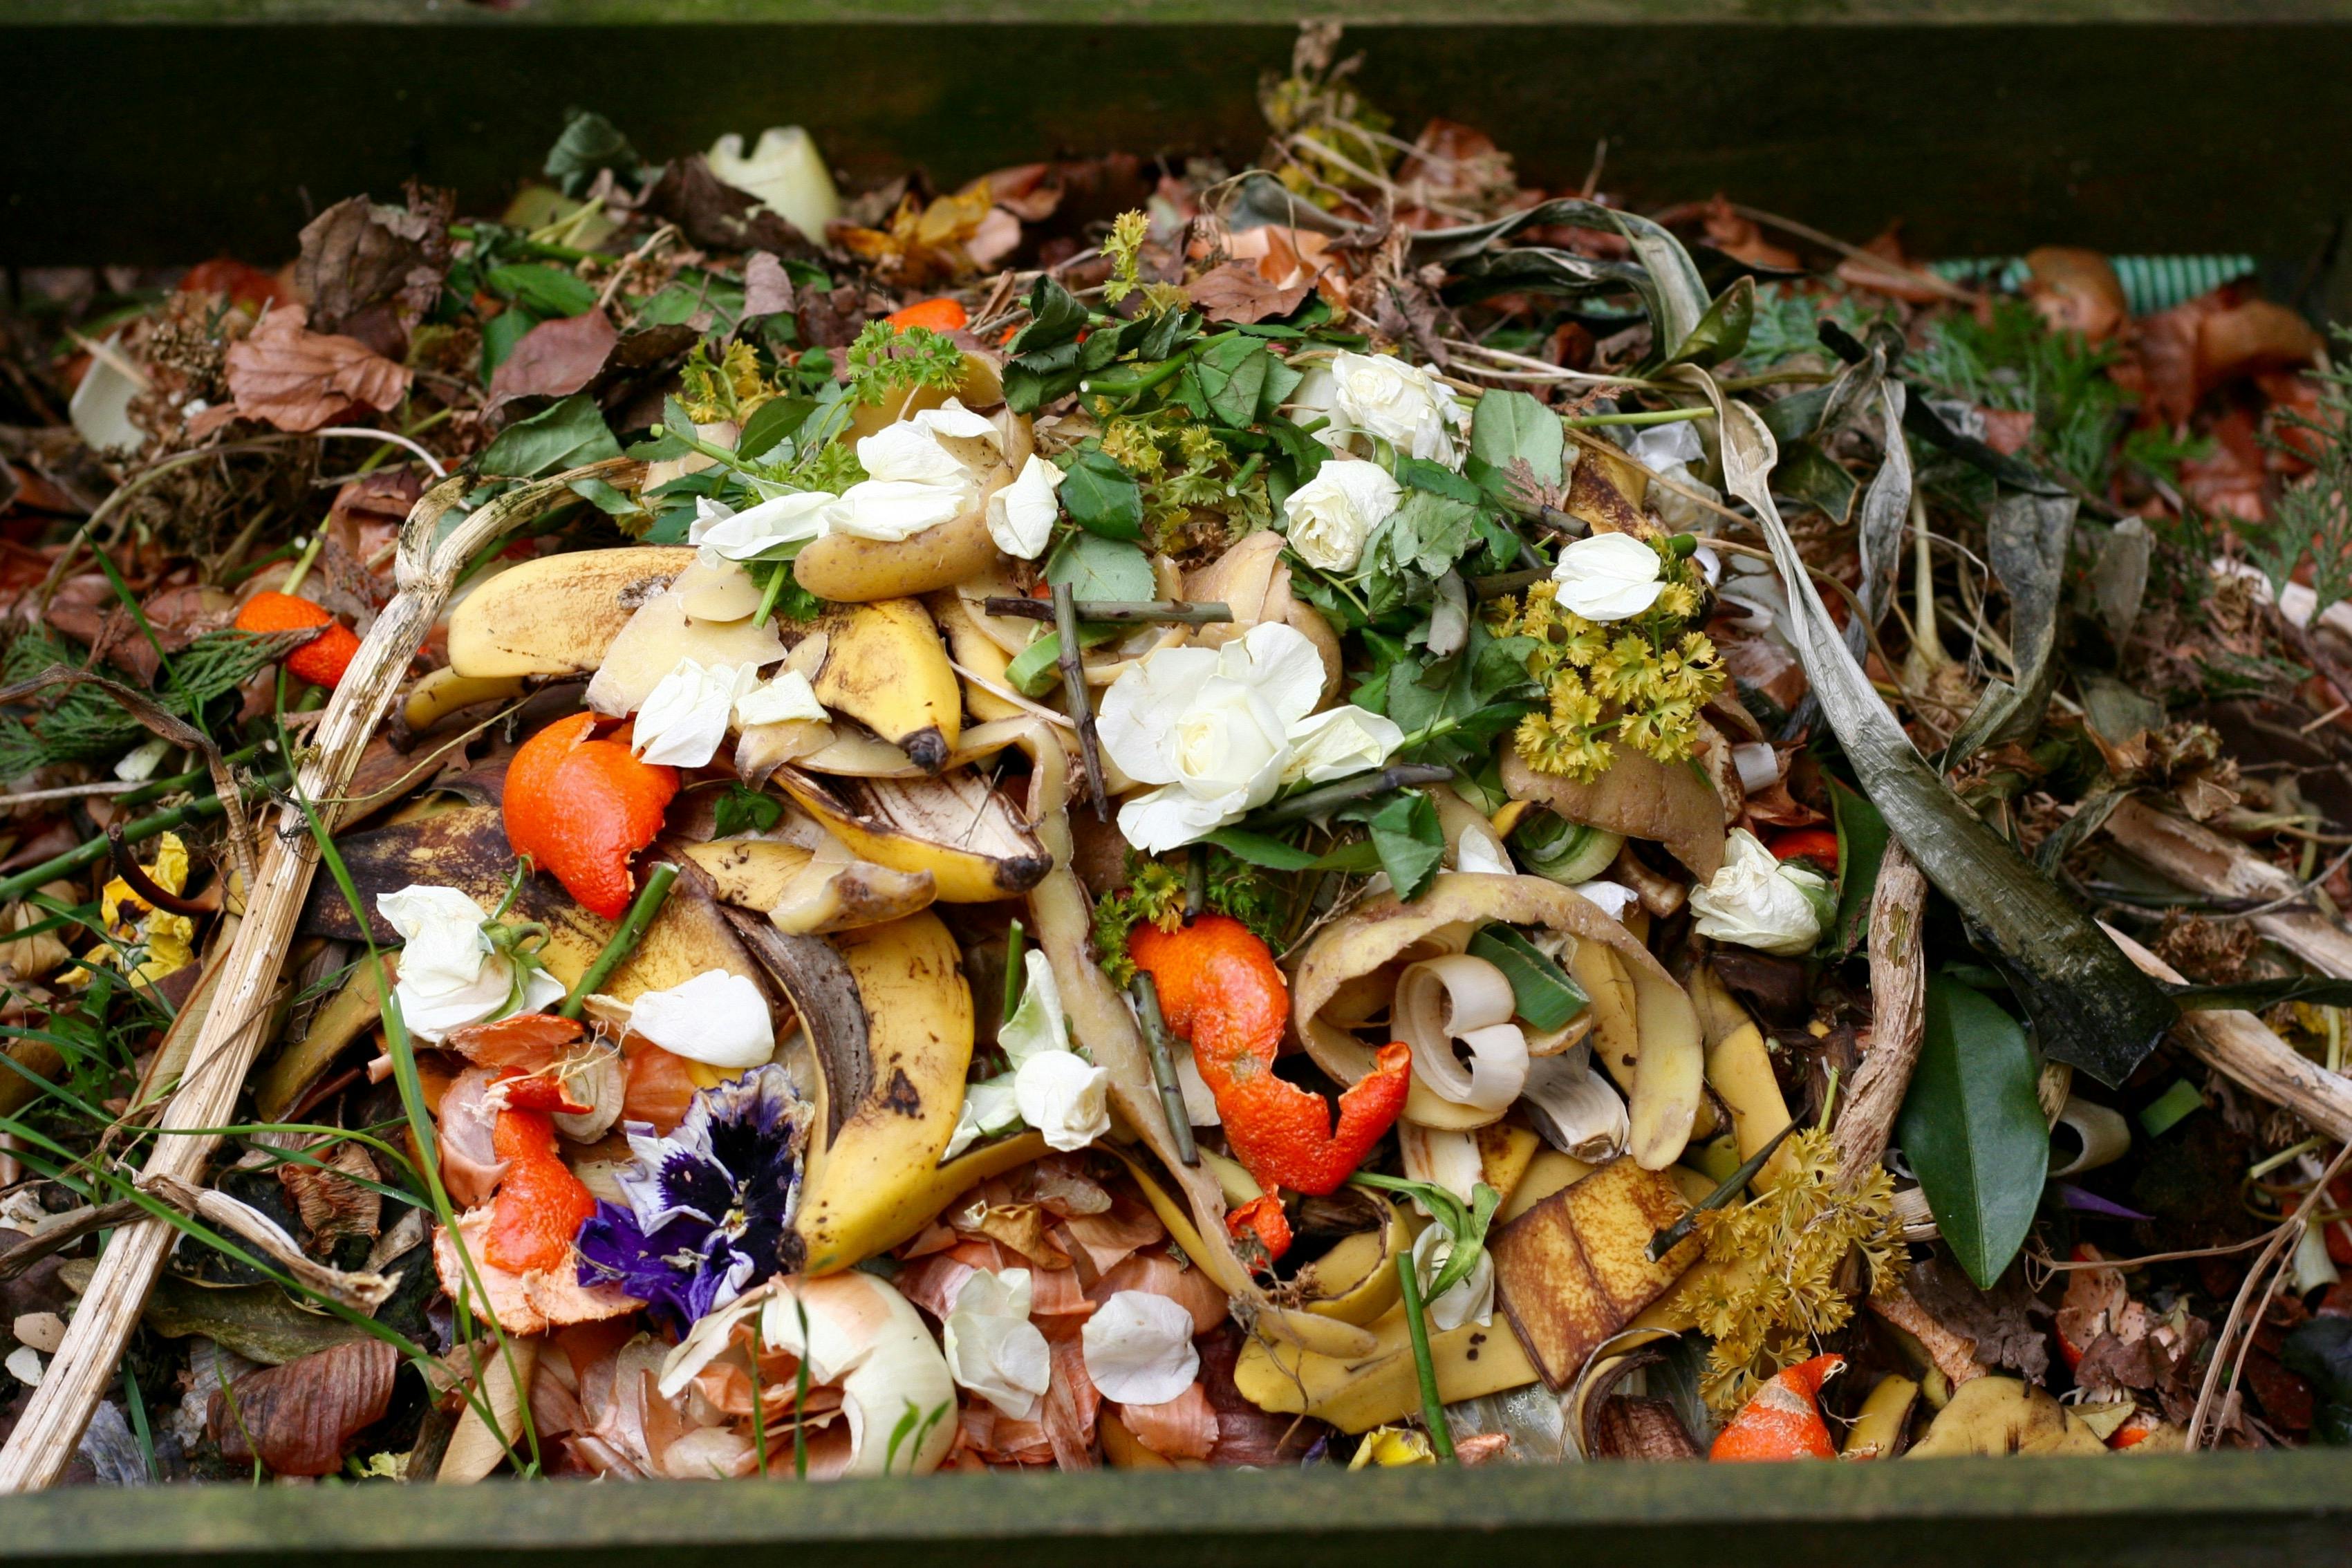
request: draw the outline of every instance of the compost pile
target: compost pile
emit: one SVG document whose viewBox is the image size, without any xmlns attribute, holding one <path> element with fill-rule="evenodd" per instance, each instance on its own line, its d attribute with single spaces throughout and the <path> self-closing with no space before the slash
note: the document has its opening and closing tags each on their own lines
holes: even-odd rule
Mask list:
<svg viewBox="0 0 2352 1568">
<path fill-rule="evenodd" d="M 956 1470 L 2083 1454 L 2346 1441 L 2352 1426 L 2346 1047 L 2352 904 L 2352 391 L 2317 331 L 2226 259 L 2155 268 L 2074 250 L 1937 267 L 1714 200 L 1645 216 L 1599 192 L 1528 189 L 1502 149 L 1461 123 L 1396 134 L 1316 29 L 1262 99 L 1273 134 L 1256 168 L 1104 158 L 843 195 L 799 129 L 655 163 L 585 113 L 494 221 L 424 187 L 320 211 L 287 267 L 27 276 L 0 363 L 6 1187 L 0 1189 L 8 1484 L 236 1478 L 831 1477 Z M 140 1236 L 174 1242 L 152 1285 L 109 1267 Z"/>
</svg>

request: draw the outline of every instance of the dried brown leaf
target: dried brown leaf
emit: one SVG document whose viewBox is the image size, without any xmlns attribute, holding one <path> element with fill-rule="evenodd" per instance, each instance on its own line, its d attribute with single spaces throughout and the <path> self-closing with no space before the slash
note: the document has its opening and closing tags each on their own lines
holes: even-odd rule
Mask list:
<svg viewBox="0 0 2352 1568">
<path fill-rule="evenodd" d="M 1255 261 L 1233 260 L 1208 270 L 1187 286 L 1187 293 L 1209 321 L 1252 323 L 1295 311 L 1313 285 L 1311 278 L 1301 276 L 1284 285 L 1267 280 Z"/>
<path fill-rule="evenodd" d="M 330 425 L 358 404 L 386 412 L 399 403 L 409 386 L 410 373 L 353 338 L 308 331 L 308 310 L 299 306 L 273 310 L 246 340 L 226 351 L 226 377 L 238 416 L 263 420 L 287 432 L 306 432 Z"/>
<path fill-rule="evenodd" d="M 543 321 L 526 333 L 492 374 L 489 407 L 498 407 L 516 398 L 537 395 L 562 397 L 588 386 L 604 370 L 619 339 L 614 325 L 601 310 L 591 310 L 578 316 Z"/>
<path fill-rule="evenodd" d="M 271 1473 L 320 1477 L 341 1468 L 345 1445 L 353 1436 L 385 1415 L 399 1356 L 390 1344 L 371 1339 L 353 1342 L 248 1374 L 227 1388 L 213 1391 L 208 1407 L 208 1429 L 227 1462 L 242 1465 L 257 1458 Z"/>
<path fill-rule="evenodd" d="M 751 253 L 745 263 L 745 301 L 742 314 L 746 320 L 792 310 L 794 307 L 794 286 L 779 258 L 767 251 Z"/>
<path fill-rule="evenodd" d="M 363 1147 L 348 1140 L 316 1145 L 308 1152 L 323 1162 L 322 1166 L 289 1161 L 278 1166 L 278 1174 L 318 1250 L 324 1251 L 343 1236 L 362 1236 L 372 1239 L 378 1234 L 382 1202 L 380 1194 L 351 1179 L 378 1180 L 378 1173 Z"/>
</svg>

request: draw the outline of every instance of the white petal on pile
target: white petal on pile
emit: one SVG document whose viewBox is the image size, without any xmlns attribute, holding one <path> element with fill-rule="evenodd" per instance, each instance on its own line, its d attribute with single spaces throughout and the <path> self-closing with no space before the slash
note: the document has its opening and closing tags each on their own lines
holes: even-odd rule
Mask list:
<svg viewBox="0 0 2352 1568">
<path fill-rule="evenodd" d="M 635 717 L 633 748 L 646 763 L 682 767 L 700 767 L 708 764 L 726 739 L 737 700 L 751 690 L 757 679 L 756 665 L 707 667 L 691 658 L 681 658 L 647 695 Z"/>
<path fill-rule="evenodd" d="M 1043 1335 L 1030 1320 L 1033 1292 L 1031 1273 L 1024 1268 L 1001 1271 L 977 1270 L 961 1285 L 943 1328 L 944 1354 L 955 1384 L 983 1397 L 1001 1413 L 1013 1420 L 1034 1420 L 1051 1381 L 1050 1350 Z"/>
<path fill-rule="evenodd" d="M 1190 1310 L 1168 1297 L 1142 1291 L 1117 1291 L 1087 1320 L 1082 1331 L 1082 1353 L 1089 1377 L 1104 1397 L 1120 1404 L 1154 1405 L 1174 1400 L 1191 1386 L 1199 1371 L 1199 1357 L 1192 1342 L 1193 1323 Z"/>
<path fill-rule="evenodd" d="M 763 1065 L 774 1056 L 772 1016 L 758 985 L 746 976 L 711 969 L 673 988 L 643 994 L 635 1000 L 628 1028 L 669 1053 L 720 1069 L 738 1070 Z"/>
</svg>

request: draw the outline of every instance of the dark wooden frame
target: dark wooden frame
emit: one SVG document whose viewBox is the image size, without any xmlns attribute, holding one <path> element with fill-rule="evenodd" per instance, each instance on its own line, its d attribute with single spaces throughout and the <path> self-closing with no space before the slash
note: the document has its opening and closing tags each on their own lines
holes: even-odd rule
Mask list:
<svg viewBox="0 0 2352 1568">
<path fill-rule="evenodd" d="M 785 1482 L 491 1484 L 425 1492 L 390 1485 L 68 1490 L 0 1501 L 0 1564 L 115 1568 L 232 1563 L 237 1568 L 483 1568 L 541 1563 L 570 1568 L 739 1568 L 759 1562 L 812 1568 L 1664 1568 L 1705 1563 L 1747 1568 L 1922 1568 L 1986 1564 L 2319 1568 L 2352 1553 L 2352 1455 L 2309 1449 L 2294 1453 L 1735 1466 L 1612 1464 L 1371 1472 L 1124 1472 L 953 1477 L 803 1487 Z"/>
</svg>

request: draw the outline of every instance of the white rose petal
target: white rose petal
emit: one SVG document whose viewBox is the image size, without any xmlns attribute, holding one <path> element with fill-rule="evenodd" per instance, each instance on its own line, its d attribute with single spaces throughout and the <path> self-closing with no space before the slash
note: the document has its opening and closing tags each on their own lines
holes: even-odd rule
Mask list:
<svg viewBox="0 0 2352 1568">
<path fill-rule="evenodd" d="M 969 485 L 972 478 L 965 465 L 940 444 L 932 427 L 915 421 L 903 421 L 887 426 L 856 443 L 858 460 L 871 481 L 908 481 L 946 485 Z"/>
<path fill-rule="evenodd" d="M 708 764 L 726 738 L 737 700 L 750 690 L 757 678 L 755 665 L 706 667 L 692 658 L 682 658 L 652 689 L 636 713 L 632 747 L 646 763 L 694 768 Z"/>
<path fill-rule="evenodd" d="M 1024 952 L 1024 981 L 1019 1005 L 999 1030 L 998 1044 L 1016 1069 L 1041 1052 L 1070 1050 L 1065 1013 L 1050 963 L 1044 952 L 1033 947 Z"/>
<path fill-rule="evenodd" d="M 477 901 L 458 889 L 431 885 L 413 885 L 378 897 L 376 909 L 404 939 L 394 996 L 408 1032 L 419 1038 L 436 1043 L 451 1029 L 489 1018 L 502 1011 L 513 994 L 513 967 L 508 960 L 496 956 L 481 929 L 488 915 Z M 520 1009 L 535 1012 L 564 994 L 564 986 L 542 970 L 532 971 Z"/>
<path fill-rule="evenodd" d="M 706 498 L 697 500 L 697 521 L 689 527 L 688 542 L 709 550 L 730 561 L 751 561 L 779 546 L 814 540 L 828 531 L 829 520 L 840 499 L 825 491 L 787 493 L 739 511 Z"/>
<path fill-rule="evenodd" d="M 1304 635 L 1281 623 L 1262 623 L 1217 649 L 1178 647 L 1156 651 L 1124 672 L 1105 695 L 1099 719 L 1101 743 L 1123 772 L 1141 784 L 1166 786 L 1125 803 L 1119 816 L 1121 830 L 1134 847 L 1152 853 L 1188 843 L 1269 800 L 1278 788 L 1291 751 L 1290 732 L 1307 718 L 1320 697 L 1323 677 L 1320 658 Z"/>
<path fill-rule="evenodd" d="M 29 1346 L 18 1345 L 0 1364 L 19 1382 L 29 1387 L 39 1387 L 45 1374 L 45 1367 L 39 1353 Z"/>
<path fill-rule="evenodd" d="M 976 486 L 907 479 L 870 479 L 850 487 L 830 519 L 833 531 L 881 542 L 898 542 L 969 511 L 977 495 Z"/>
<path fill-rule="evenodd" d="M 1394 358 L 1340 352 L 1332 362 L 1335 412 L 1350 428 L 1378 437 L 1407 455 L 1452 466 L 1457 461 L 1455 443 L 1466 425 L 1466 416 L 1452 391 L 1423 370 Z"/>
<path fill-rule="evenodd" d="M 1605 623 L 1624 619 L 1649 610 L 1663 589 L 1659 554 L 1648 543 L 1621 532 L 1594 533 L 1563 547 L 1551 576 L 1559 584 L 1558 604 L 1590 620 Z"/>
<path fill-rule="evenodd" d="M 1811 871 L 1780 863 L 1755 836 L 1745 829 L 1735 829 L 1727 842 L 1724 864 L 1706 886 L 1693 889 L 1689 903 L 1697 918 L 1693 928 L 1703 936 L 1781 955 L 1800 955 L 1813 947 L 1823 927 L 1829 883 Z"/>
<path fill-rule="evenodd" d="M 1069 1051 L 1045 1051 L 1030 1058 L 1014 1073 L 1014 1097 L 1023 1120 L 1041 1133 L 1049 1148 L 1066 1152 L 1084 1148 L 1110 1131 L 1108 1095 L 1109 1073 Z"/>
<path fill-rule="evenodd" d="M 1014 1091 L 1014 1073 L 1006 1073 L 992 1079 L 967 1085 L 955 1128 L 941 1157 L 943 1161 L 952 1159 L 983 1137 L 993 1137 L 1021 1126 L 1021 1117 Z"/>
<path fill-rule="evenodd" d="M 988 502 L 987 521 L 992 540 L 1007 555 L 1032 561 L 1044 552 L 1058 512 L 1057 489 L 1065 476 L 1056 466 L 1032 452 L 1013 482 L 994 493 Z"/>
<path fill-rule="evenodd" d="M 118 761 L 113 769 L 115 778 L 120 782 L 137 783 L 150 778 L 173 746 L 173 742 L 157 736 L 135 747 Z"/>
<path fill-rule="evenodd" d="M 1105 1398 L 1126 1405 L 1154 1405 L 1174 1400 L 1190 1387 L 1199 1373 L 1199 1357 L 1192 1342 L 1193 1321 L 1190 1310 L 1166 1296 L 1125 1289 L 1113 1294 L 1086 1322 L 1081 1333 L 1083 1358 L 1090 1379 Z"/>
<path fill-rule="evenodd" d="M 1622 920 L 1627 910 L 1638 902 L 1638 895 L 1632 889 L 1619 883 L 1604 879 L 1597 879 L 1575 885 L 1571 890 L 1598 906 L 1612 919 Z"/>
<path fill-rule="evenodd" d="M 964 406 L 958 398 L 950 396 L 940 408 L 919 411 L 907 422 L 936 437 L 963 441 L 982 440 L 1001 453 L 1003 440 L 1002 433 L 992 421 Z"/>
<path fill-rule="evenodd" d="M 1506 850 L 1498 849 L 1491 837 L 1472 827 L 1464 829 L 1457 842 L 1454 868 L 1460 872 L 1484 874 L 1516 875 L 1516 870 Z"/>
<path fill-rule="evenodd" d="M 751 725 L 797 721 L 824 721 L 830 715 L 816 697 L 807 676 L 797 670 L 784 669 L 767 681 L 736 698 L 733 716 L 740 725 Z"/>
<path fill-rule="evenodd" d="M 746 976 L 712 969 L 674 987 L 638 995 L 630 1013 L 629 1029 L 673 1055 L 725 1070 L 739 1070 L 766 1064 L 774 1055 L 775 1045 L 772 1015 L 759 986 Z"/>
<path fill-rule="evenodd" d="M 1397 510 L 1402 487 L 1378 463 L 1333 459 L 1324 462 L 1314 478 L 1285 499 L 1286 533 L 1291 549 L 1310 565 L 1328 572 L 1348 573 L 1358 565 L 1370 533 Z"/>
<path fill-rule="evenodd" d="M 1010 1268 L 1000 1272 L 983 1269 L 974 1272 L 961 1287 L 943 1326 L 943 1351 L 950 1375 L 958 1385 L 979 1394 L 1007 1417 L 1017 1420 L 1034 1420 L 1051 1379 L 1050 1350 L 1042 1333 L 1030 1320 L 1033 1294 L 1032 1277 L 1026 1268 Z"/>
<path fill-rule="evenodd" d="M 1495 1297 L 1493 1258 L 1482 1247 L 1479 1258 L 1467 1274 L 1425 1307 L 1433 1328 L 1447 1332 L 1473 1321 L 1483 1325 L 1491 1321 Z M 1442 1225 L 1433 1225 L 1422 1232 L 1412 1248 L 1415 1270 L 1424 1292 L 1433 1284 L 1452 1253 L 1453 1238 Z"/>
<path fill-rule="evenodd" d="M 1282 774 L 1282 783 L 1324 783 L 1381 766 L 1402 742 L 1404 731 L 1388 717 L 1351 705 L 1344 705 L 1309 716 L 1290 727 L 1286 737 L 1292 750 Z"/>
<path fill-rule="evenodd" d="M 1689 464 L 1705 461 L 1705 447 L 1693 420 L 1686 420 L 1643 429 L 1628 444 L 1628 452 L 1638 462 L 1659 476 L 1713 500 L 1720 500 L 1720 492 L 1691 473 Z M 1664 486 L 1652 488 L 1647 502 L 1668 527 L 1685 531 L 1708 519 L 1707 510 L 1695 500 Z"/>
</svg>

